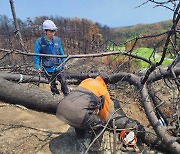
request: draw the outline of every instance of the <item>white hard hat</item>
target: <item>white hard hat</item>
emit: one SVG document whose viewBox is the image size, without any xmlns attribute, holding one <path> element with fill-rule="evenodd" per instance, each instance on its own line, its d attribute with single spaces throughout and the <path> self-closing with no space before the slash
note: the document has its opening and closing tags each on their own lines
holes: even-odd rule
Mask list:
<svg viewBox="0 0 180 154">
<path fill-rule="evenodd" d="M 58 28 L 56 26 L 53 21 L 49 20 L 45 20 L 43 23 L 43 30 L 57 30 Z"/>
</svg>

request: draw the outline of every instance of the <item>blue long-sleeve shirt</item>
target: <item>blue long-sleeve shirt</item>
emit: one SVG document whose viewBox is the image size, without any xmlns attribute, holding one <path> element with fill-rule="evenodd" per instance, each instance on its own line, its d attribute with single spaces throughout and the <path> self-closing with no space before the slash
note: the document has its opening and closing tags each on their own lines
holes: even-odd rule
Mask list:
<svg viewBox="0 0 180 154">
<path fill-rule="evenodd" d="M 40 70 L 42 66 L 41 65 L 41 59 L 43 59 L 39 56 L 34 56 L 34 60 L 35 68 L 39 70 L 39 68 Z M 55 54 L 57 53 L 53 52 L 54 46 L 53 39 L 50 41 L 47 40 L 44 35 L 41 37 L 44 37 L 49 49 L 50 49 L 51 52 L 52 50 L 52 54 L 57 55 Z M 41 50 L 41 45 L 39 43 L 38 38 L 35 42 L 35 44 L 34 53 L 38 54 L 42 53 L 40 52 Z M 61 67 L 56 66 L 51 66 L 53 67 L 45 67 L 45 70 L 48 72 L 54 72 L 55 70 L 61 70 L 63 69 L 62 65 Z M 59 37 L 57 44 L 58 42 L 59 50 L 60 55 L 64 55 L 64 53 L 61 42 L 60 38 Z M 62 57 L 61 60 L 63 62 L 64 62 L 66 58 Z M 58 67 L 58 69 L 56 68 Z"/>
</svg>

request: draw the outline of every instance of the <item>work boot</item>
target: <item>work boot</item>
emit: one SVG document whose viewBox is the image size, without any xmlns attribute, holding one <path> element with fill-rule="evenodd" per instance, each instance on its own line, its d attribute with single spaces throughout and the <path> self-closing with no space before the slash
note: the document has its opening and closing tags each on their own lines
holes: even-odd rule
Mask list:
<svg viewBox="0 0 180 154">
<path fill-rule="evenodd" d="M 115 126 L 119 129 L 129 129 L 127 128 L 131 129 L 129 128 L 135 128 L 136 125 L 137 127 L 137 121 L 134 120 L 123 115 L 121 115 L 115 114 L 111 119 L 109 123 L 109 125 L 112 129 L 113 127 L 113 119 L 115 122 Z"/>
<path fill-rule="evenodd" d="M 104 128 L 101 128 L 97 129 L 91 132 L 92 136 L 91 134 L 91 144 L 93 142 L 92 146 L 90 148 L 90 152 L 92 153 L 96 153 L 100 151 L 101 147 L 101 145 L 103 137 L 104 132 L 102 132 L 102 129 Z"/>
<path fill-rule="evenodd" d="M 53 89 L 53 91 L 51 88 L 52 94 L 52 95 L 56 95 L 54 94 L 60 95 L 60 93 L 57 89 Z"/>
<path fill-rule="evenodd" d="M 81 139 L 85 137 L 86 133 L 86 130 L 81 129 L 77 128 L 75 128 L 76 135 L 77 139 Z"/>
<path fill-rule="evenodd" d="M 69 91 L 68 93 L 64 93 L 64 97 L 65 96 L 69 95 Z"/>
</svg>

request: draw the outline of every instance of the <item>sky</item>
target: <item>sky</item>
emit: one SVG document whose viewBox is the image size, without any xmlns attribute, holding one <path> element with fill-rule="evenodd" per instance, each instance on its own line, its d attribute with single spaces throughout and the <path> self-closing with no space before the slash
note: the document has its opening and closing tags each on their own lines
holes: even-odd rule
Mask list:
<svg viewBox="0 0 180 154">
<path fill-rule="evenodd" d="M 18 18 L 24 21 L 28 17 L 32 18 L 39 16 L 51 16 L 55 17 L 57 16 L 65 18 L 75 18 L 73 17 L 84 18 L 96 22 L 100 23 L 102 25 L 106 25 L 109 27 L 113 28 L 115 27 L 130 26 L 138 24 L 149 24 L 153 23 L 167 20 L 172 19 L 173 12 L 164 7 L 155 7 L 155 4 L 149 2 L 142 6 L 137 8 L 135 8 L 148 0 L 13 0 L 17 18 Z M 0 10 L 0 15 L 5 15 L 13 19 L 10 5 L 9 0 L 0 0 L 0 6 L 2 6 Z"/>
</svg>

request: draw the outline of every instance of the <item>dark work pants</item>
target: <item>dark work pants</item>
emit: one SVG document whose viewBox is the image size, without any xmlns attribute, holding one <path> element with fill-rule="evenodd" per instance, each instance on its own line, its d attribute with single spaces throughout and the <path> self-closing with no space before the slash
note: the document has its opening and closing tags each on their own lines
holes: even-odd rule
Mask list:
<svg viewBox="0 0 180 154">
<path fill-rule="evenodd" d="M 112 113 L 109 113 L 109 118 L 111 118 L 111 119 L 108 124 L 108 128 L 109 127 L 113 128 L 113 118 L 115 121 L 115 126 L 119 129 L 123 129 L 134 128 L 134 127 L 136 128 L 138 132 L 137 136 L 143 140 L 144 142 L 145 140 L 145 130 L 143 126 L 135 120 L 132 119 L 124 115 L 115 114 L 112 116 L 111 117 Z M 84 128 L 87 128 L 85 129 L 81 129 L 75 128 L 76 133 L 77 137 L 81 138 L 85 137 L 88 132 L 88 130 L 92 131 L 94 133 L 91 133 L 92 137 L 93 138 L 100 133 L 103 128 L 105 128 L 101 126 L 105 126 L 106 122 L 105 122 L 96 114 L 92 114 L 89 118 L 87 123 L 84 124 Z"/>
<path fill-rule="evenodd" d="M 75 128 L 76 134 L 78 138 L 82 138 L 86 136 L 90 136 L 88 137 L 92 136 L 92 137 L 97 135 L 100 131 L 101 129 L 102 131 L 104 124 L 105 126 L 105 122 L 95 113 L 90 114 L 92 115 L 86 115 L 86 121 L 82 123 L 81 128 Z"/>
<path fill-rule="evenodd" d="M 61 90 L 65 96 L 69 94 L 69 89 L 68 91 L 67 83 L 65 75 L 66 74 L 62 71 L 58 71 L 54 72 L 50 72 L 46 73 L 45 74 L 47 78 L 50 82 L 51 88 L 51 92 L 54 94 L 60 94 L 57 88 L 56 81 L 57 80 L 60 82 L 61 86 Z"/>
</svg>

